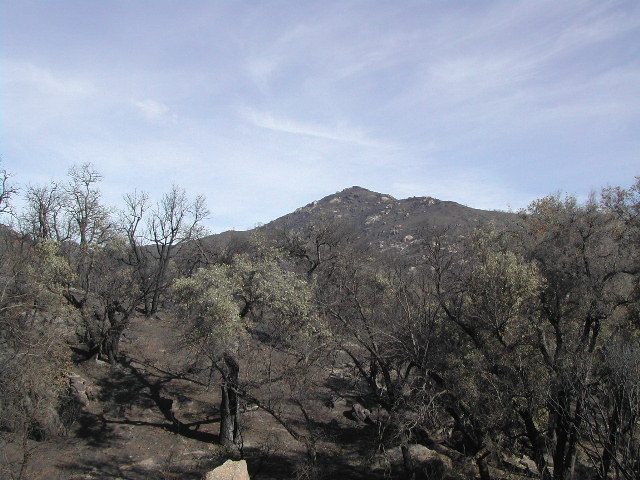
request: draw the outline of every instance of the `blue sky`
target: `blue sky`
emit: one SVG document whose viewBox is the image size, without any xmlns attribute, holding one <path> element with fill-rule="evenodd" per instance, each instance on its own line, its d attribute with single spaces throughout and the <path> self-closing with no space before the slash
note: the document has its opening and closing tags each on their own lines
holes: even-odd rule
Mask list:
<svg viewBox="0 0 640 480">
<path fill-rule="evenodd" d="M 204 193 L 212 214 L 208 224 L 213 231 L 251 228 L 346 187 L 357 185 L 398 197 L 430 196 L 488 209 L 518 209 L 538 197 L 561 190 L 583 198 L 606 185 L 629 185 L 640 172 L 640 2 L 636 1 L 243 1 L 87 0 L 1 1 L 1 150 L 3 166 L 21 183 L 43 184 L 64 177 L 70 165 L 90 161 L 104 174 L 102 189 L 108 204 L 117 205 L 124 193 L 142 189 L 157 197 L 175 182 L 193 195 Z"/>
</svg>

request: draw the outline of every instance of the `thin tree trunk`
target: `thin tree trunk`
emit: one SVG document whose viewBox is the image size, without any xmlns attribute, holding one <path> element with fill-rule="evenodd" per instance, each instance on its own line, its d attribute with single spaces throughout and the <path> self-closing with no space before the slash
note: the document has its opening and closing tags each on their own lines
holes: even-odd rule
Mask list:
<svg viewBox="0 0 640 480">
<path fill-rule="evenodd" d="M 557 399 L 555 433 L 556 431 L 556 443 L 553 458 L 553 463 L 554 469 L 553 476 L 554 480 L 564 480 L 568 469 L 567 457 L 570 431 L 572 423 L 570 416 L 570 396 L 569 392 L 563 390 L 559 392 Z"/>
<path fill-rule="evenodd" d="M 531 414 L 530 410 L 519 410 L 518 412 L 524 422 L 528 438 L 530 442 L 533 452 L 533 459 L 540 474 L 541 480 L 550 480 L 551 478 L 545 457 L 545 442 L 540 433 L 536 427 Z"/>
<path fill-rule="evenodd" d="M 151 316 L 157 313 L 159 301 L 164 285 L 168 265 L 171 258 L 172 249 L 172 245 L 163 245 L 159 252 L 158 265 L 158 270 L 155 279 L 150 311 L 147 316 Z"/>
<path fill-rule="evenodd" d="M 611 466 L 612 460 L 617 448 L 617 436 L 620 420 L 622 396 L 619 391 L 615 394 L 613 411 L 609 423 L 609 430 L 606 441 L 604 445 L 600 468 L 598 474 L 600 479 L 606 479 L 608 475 Z"/>
<path fill-rule="evenodd" d="M 577 449 L 579 432 L 582 416 L 583 403 L 581 398 L 577 398 L 576 403 L 575 411 L 573 415 L 571 433 L 569 437 L 568 449 L 565 464 L 569 479 L 574 479 L 575 464 L 577 456 Z"/>
</svg>

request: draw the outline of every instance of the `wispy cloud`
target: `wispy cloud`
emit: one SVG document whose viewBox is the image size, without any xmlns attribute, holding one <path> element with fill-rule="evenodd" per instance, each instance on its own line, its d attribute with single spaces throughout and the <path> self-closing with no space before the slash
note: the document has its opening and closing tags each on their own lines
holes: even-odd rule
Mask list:
<svg viewBox="0 0 640 480">
<path fill-rule="evenodd" d="M 345 123 L 338 123 L 334 126 L 328 126 L 304 122 L 288 118 L 278 117 L 268 113 L 246 108 L 241 110 L 241 114 L 245 120 L 255 126 L 277 132 L 318 138 L 331 141 L 348 143 L 366 147 L 376 148 L 389 147 L 389 145 L 377 140 L 368 137 L 361 129 L 355 128 Z"/>
<path fill-rule="evenodd" d="M 3 68 L 4 82 L 7 88 L 32 88 L 43 94 L 70 97 L 87 97 L 95 92 L 95 88 L 93 84 L 86 79 L 76 77 L 76 76 L 53 71 L 26 61 L 6 60 L 3 64 Z"/>
</svg>

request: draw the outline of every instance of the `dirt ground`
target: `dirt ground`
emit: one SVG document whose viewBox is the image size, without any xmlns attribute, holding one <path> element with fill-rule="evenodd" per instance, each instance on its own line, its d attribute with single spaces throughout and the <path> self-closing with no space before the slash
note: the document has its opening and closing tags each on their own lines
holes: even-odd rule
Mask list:
<svg viewBox="0 0 640 480">
<path fill-rule="evenodd" d="M 28 443 L 27 449 L 30 455 L 25 478 L 36 480 L 70 479 L 75 480 L 104 479 L 199 479 L 207 471 L 223 463 L 226 458 L 239 458 L 240 452 L 228 452 L 217 445 L 219 422 L 219 385 L 215 382 L 208 388 L 203 380 L 187 371 L 187 360 L 179 345 L 175 319 L 161 315 L 153 318 L 139 317 L 133 320 L 124 335 L 121 346 L 121 361 L 116 367 L 100 361 L 75 361 L 72 373 L 81 377 L 87 388 L 88 405 L 78 412 L 76 420 L 66 435 Z M 243 456 L 247 461 L 252 479 L 304 478 L 299 469 L 304 457 L 304 448 L 266 413 L 257 408 L 242 414 Z M 319 456 L 328 478 L 374 478 L 365 473 L 367 445 L 362 444 L 364 426 L 345 417 L 345 408 L 338 406 L 331 409 L 318 402 L 315 418 L 321 418 L 328 436 L 320 445 Z M 23 442 L 5 433 L 1 436 L 4 465 L 17 465 Z"/>
</svg>

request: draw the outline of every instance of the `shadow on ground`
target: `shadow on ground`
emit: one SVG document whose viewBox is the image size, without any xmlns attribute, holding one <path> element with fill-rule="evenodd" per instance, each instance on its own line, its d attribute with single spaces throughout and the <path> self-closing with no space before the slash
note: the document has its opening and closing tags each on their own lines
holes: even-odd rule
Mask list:
<svg viewBox="0 0 640 480">
<path fill-rule="evenodd" d="M 79 420 L 79 437 L 90 439 L 93 446 L 104 446 L 113 432 L 112 425 L 148 426 L 158 428 L 191 439 L 207 443 L 217 443 L 219 436 L 199 430 L 202 425 L 220 422 L 219 416 L 206 415 L 205 419 L 191 422 L 182 422 L 177 418 L 173 409 L 174 400 L 166 391 L 167 384 L 173 380 L 185 378 L 181 375 L 172 375 L 167 372 L 160 374 L 150 372 L 144 368 L 136 367 L 137 362 L 124 357 L 110 375 L 99 382 L 100 392 L 99 400 L 103 403 L 105 415 L 83 415 Z M 154 422 L 128 419 L 128 414 L 134 408 L 156 410 L 164 417 L 165 422 Z"/>
<path fill-rule="evenodd" d="M 76 429 L 75 436 L 86 441 L 91 447 L 104 448 L 119 443 L 120 437 L 108 423 L 102 415 L 97 415 L 85 412 L 79 416 L 76 422 Z"/>
<path fill-rule="evenodd" d="M 315 468 L 315 478 L 324 479 L 357 480 L 376 479 L 381 478 L 348 464 L 344 458 L 319 454 L 314 467 L 303 454 L 272 453 L 259 448 L 249 448 L 244 452 L 251 480 L 310 478 L 310 469 Z"/>
<path fill-rule="evenodd" d="M 145 461 L 135 461 L 125 456 L 118 456 L 105 459 L 85 459 L 79 462 L 72 461 L 57 466 L 57 467 L 68 474 L 64 477 L 70 480 L 110 479 L 133 480 L 144 480 L 148 479 L 161 480 L 177 479 L 184 480 L 200 480 L 204 472 L 220 464 L 220 460 L 202 460 L 186 465 L 169 456 L 156 462 L 152 458 Z"/>
</svg>

